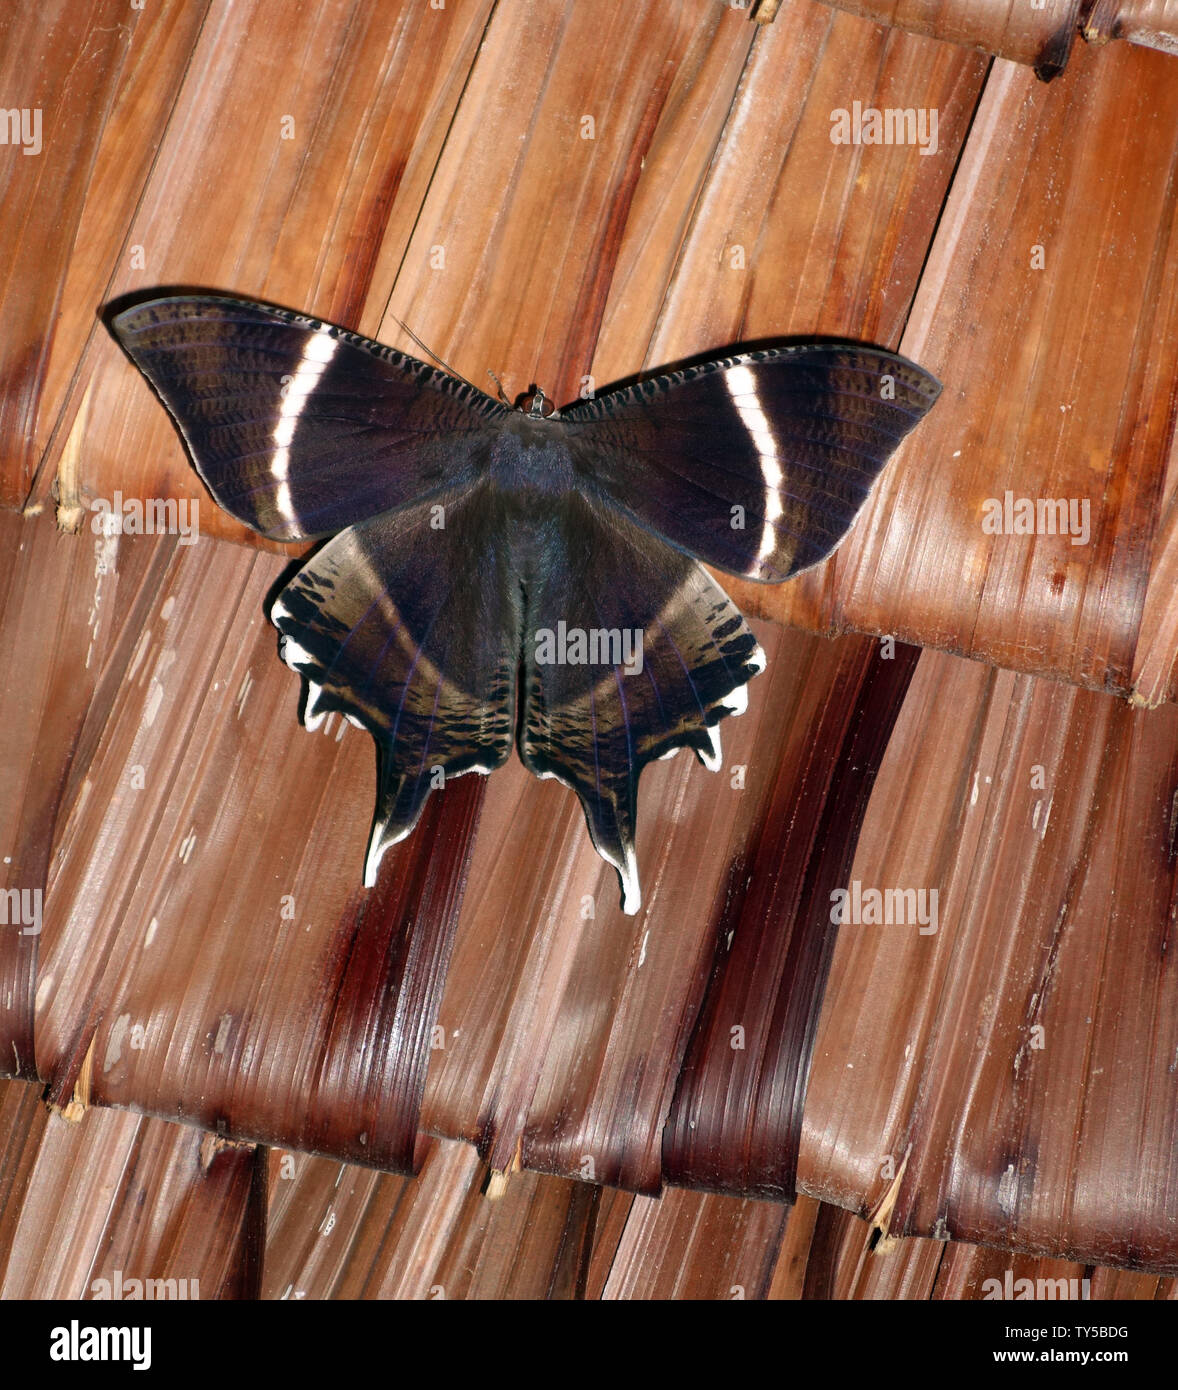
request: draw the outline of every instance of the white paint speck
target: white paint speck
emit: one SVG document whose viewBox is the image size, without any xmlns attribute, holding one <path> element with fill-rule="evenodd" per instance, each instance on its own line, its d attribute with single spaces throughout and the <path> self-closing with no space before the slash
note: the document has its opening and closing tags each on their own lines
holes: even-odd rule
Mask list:
<svg viewBox="0 0 1178 1390">
<path fill-rule="evenodd" d="M 130 1028 L 130 1013 L 125 1013 L 118 1016 L 113 1024 L 108 1039 L 102 1069 L 105 1074 L 121 1060 L 123 1042 Z"/>
<path fill-rule="evenodd" d="M 156 719 L 164 697 L 164 689 L 161 683 L 153 677 L 150 684 L 144 707 L 142 723 L 146 727 L 151 727 Z"/>
</svg>

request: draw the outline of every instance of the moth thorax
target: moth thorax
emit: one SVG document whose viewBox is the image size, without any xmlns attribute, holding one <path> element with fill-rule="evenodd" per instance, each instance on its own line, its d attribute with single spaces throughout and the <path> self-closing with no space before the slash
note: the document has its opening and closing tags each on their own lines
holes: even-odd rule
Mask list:
<svg viewBox="0 0 1178 1390">
<path fill-rule="evenodd" d="M 536 387 L 523 398 L 528 404 L 526 412 L 530 419 L 560 419 L 560 412 L 552 407 L 551 398 L 548 398 L 541 388 Z"/>
</svg>

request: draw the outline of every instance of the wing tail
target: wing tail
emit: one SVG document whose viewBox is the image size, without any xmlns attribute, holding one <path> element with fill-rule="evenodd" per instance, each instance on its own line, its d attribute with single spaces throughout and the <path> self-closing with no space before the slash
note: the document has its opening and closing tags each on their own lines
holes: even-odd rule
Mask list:
<svg viewBox="0 0 1178 1390">
<path fill-rule="evenodd" d="M 720 766 L 719 720 L 746 708 L 746 682 L 765 665 L 753 633 L 721 589 L 700 566 L 624 520 L 578 497 L 567 504 L 545 550 L 543 567 L 528 588 L 524 614 L 525 705 L 520 735 L 520 758 L 539 777 L 556 777 L 578 794 L 595 848 L 618 872 L 625 912 L 638 912 L 641 902 L 635 846 L 637 789 L 643 766 L 687 746 L 713 771 Z"/>
<path fill-rule="evenodd" d="M 432 506 L 410 508 L 351 527 L 322 548 L 280 593 L 271 617 L 282 634 L 282 659 L 309 683 L 303 721 L 310 727 L 335 710 L 370 731 L 378 747 L 378 796 L 365 870 L 365 883 L 373 883 L 383 852 L 415 828 L 429 793 L 467 771 L 490 772 L 509 757 L 515 726 L 515 688 L 519 646 L 519 602 L 493 507 L 479 489 L 450 503 L 446 529 L 434 528 Z"/>
</svg>

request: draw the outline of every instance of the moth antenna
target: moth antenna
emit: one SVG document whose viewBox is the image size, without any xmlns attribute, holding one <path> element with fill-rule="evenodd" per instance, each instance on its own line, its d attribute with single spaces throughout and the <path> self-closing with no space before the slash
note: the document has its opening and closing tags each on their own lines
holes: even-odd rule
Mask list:
<svg viewBox="0 0 1178 1390">
<path fill-rule="evenodd" d="M 488 374 L 495 383 L 498 391 L 498 396 L 502 404 L 512 408 L 512 402 L 508 399 L 503 386 L 497 375 L 488 368 Z"/>
<path fill-rule="evenodd" d="M 423 352 L 454 377 L 464 382 L 474 390 L 479 390 L 468 379 L 454 369 L 429 347 L 401 320 L 394 315 L 390 315 L 402 330 Z"/>
</svg>

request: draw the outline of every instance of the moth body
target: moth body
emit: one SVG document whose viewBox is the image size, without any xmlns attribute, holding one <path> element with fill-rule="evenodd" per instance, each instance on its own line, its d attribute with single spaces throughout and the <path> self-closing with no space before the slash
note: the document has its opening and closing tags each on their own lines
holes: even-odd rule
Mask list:
<svg viewBox="0 0 1178 1390">
<path fill-rule="evenodd" d="M 635 832 L 638 780 L 645 765 L 687 747 L 712 771 L 721 767 L 719 722 L 747 707 L 747 684 L 766 664 L 755 635 L 702 563 L 764 583 L 780 583 L 828 556 L 845 538 L 891 453 L 935 402 L 940 386 L 922 367 L 884 349 L 853 343 L 806 343 L 741 353 L 691 366 L 545 414 L 544 393 L 533 391 L 528 411 L 512 409 L 442 371 L 337 326 L 256 302 L 209 295 L 175 295 L 138 303 L 113 315 L 111 329 L 167 407 L 207 488 L 226 511 L 266 537 L 284 541 L 325 539 L 278 596 L 271 610 L 285 662 L 307 682 L 304 721 L 309 729 L 334 710 L 372 734 L 378 751 L 378 788 L 363 881 L 373 884 L 384 851 L 414 830 L 428 795 L 457 775 L 491 772 L 516 751 L 536 777 L 557 779 L 577 793 L 596 850 L 618 873 L 626 913 L 640 908 Z"/>
</svg>

